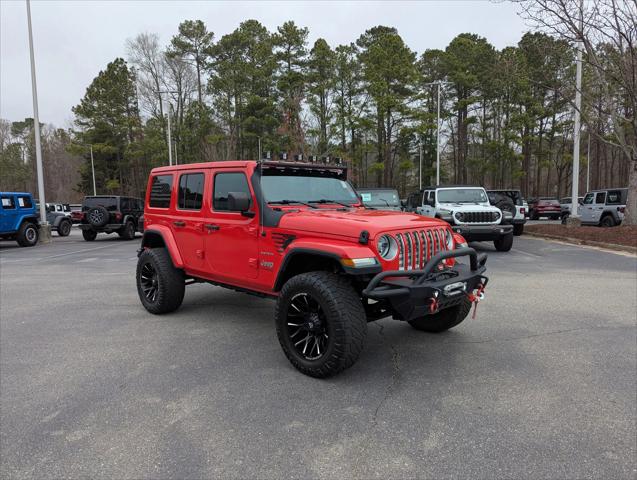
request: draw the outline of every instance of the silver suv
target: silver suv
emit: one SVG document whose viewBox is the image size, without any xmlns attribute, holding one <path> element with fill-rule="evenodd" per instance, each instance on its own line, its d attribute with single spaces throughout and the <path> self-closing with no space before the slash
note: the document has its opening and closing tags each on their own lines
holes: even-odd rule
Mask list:
<svg viewBox="0 0 637 480">
<path fill-rule="evenodd" d="M 476 186 L 439 186 L 435 187 L 429 187 L 409 195 L 406 210 L 426 216 L 439 218 L 451 224 L 453 230 L 463 236 L 468 242 L 475 241 L 493 241 L 495 248 L 499 251 L 509 251 L 513 243 L 513 214 L 509 211 L 503 211 L 491 204 L 484 188 Z"/>
<path fill-rule="evenodd" d="M 624 213 L 627 200 L 628 188 L 621 188 L 619 189 L 609 189 L 597 190 L 589 192 L 585 195 L 582 205 L 579 206 L 579 212 L 581 219 L 581 223 L 587 225 L 598 225 L 604 227 L 612 227 L 621 224 L 624 218 Z"/>
</svg>

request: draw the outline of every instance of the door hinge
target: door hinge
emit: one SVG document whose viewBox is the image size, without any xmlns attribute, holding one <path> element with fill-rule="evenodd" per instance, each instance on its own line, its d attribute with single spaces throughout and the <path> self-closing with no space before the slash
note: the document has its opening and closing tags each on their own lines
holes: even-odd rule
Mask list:
<svg viewBox="0 0 637 480">
<path fill-rule="evenodd" d="M 205 257 L 205 251 L 200 249 L 196 250 L 196 256 L 199 258 L 204 259 Z"/>
<path fill-rule="evenodd" d="M 249 261 L 249 265 L 253 268 L 258 268 L 258 259 L 256 258 L 249 258 L 248 263 Z"/>
</svg>

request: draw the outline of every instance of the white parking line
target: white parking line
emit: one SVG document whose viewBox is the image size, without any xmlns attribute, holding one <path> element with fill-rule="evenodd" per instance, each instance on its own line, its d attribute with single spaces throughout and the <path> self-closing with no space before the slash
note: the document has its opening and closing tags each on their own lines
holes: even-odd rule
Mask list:
<svg viewBox="0 0 637 480">
<path fill-rule="evenodd" d="M 99 250 L 120 246 L 121 245 L 113 244 L 111 245 L 106 245 L 89 249 L 78 250 L 61 254 L 54 255 L 42 257 L 35 257 L 23 258 L 17 259 L 3 260 L 3 263 L 14 263 L 24 261 L 38 261 L 61 257 Z"/>
</svg>

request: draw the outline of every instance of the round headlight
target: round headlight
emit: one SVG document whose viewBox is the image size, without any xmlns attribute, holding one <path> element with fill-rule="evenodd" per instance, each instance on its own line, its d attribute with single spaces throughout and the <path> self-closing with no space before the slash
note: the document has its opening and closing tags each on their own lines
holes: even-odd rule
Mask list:
<svg viewBox="0 0 637 480">
<path fill-rule="evenodd" d="M 455 215 L 456 219 L 461 222 L 464 220 L 464 213 L 460 212 L 456 212 Z"/>
<path fill-rule="evenodd" d="M 398 247 L 396 240 L 392 236 L 388 235 L 382 235 L 377 242 L 377 249 L 380 256 L 385 260 L 391 260 L 395 258 L 397 253 Z"/>
<path fill-rule="evenodd" d="M 446 233 L 446 245 L 448 250 L 452 250 L 454 247 L 454 241 L 453 236 L 450 230 L 447 230 Z"/>
</svg>

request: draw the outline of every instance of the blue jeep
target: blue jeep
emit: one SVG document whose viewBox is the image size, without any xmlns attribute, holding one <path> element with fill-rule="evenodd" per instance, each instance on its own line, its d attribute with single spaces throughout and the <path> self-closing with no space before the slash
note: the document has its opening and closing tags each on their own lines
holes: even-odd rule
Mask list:
<svg viewBox="0 0 637 480">
<path fill-rule="evenodd" d="M 39 223 L 35 203 L 30 193 L 20 192 L 0 192 L 0 239 L 5 239 L 16 240 L 19 245 L 23 247 L 33 246 L 37 244 L 39 236 Z"/>
</svg>

